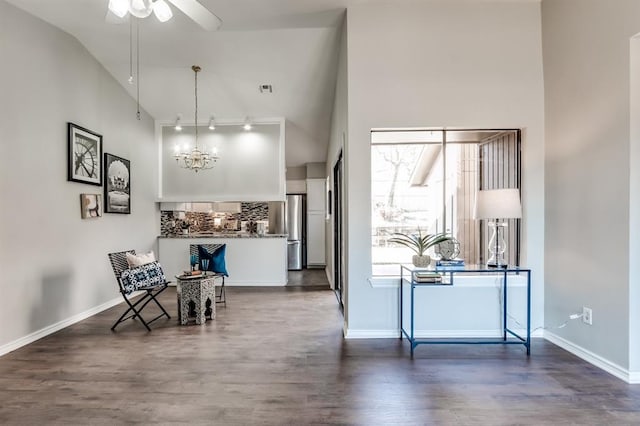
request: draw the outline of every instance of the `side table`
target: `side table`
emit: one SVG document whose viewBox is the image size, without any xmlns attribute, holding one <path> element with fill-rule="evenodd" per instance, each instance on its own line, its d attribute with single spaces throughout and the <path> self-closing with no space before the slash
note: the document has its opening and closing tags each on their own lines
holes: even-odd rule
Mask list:
<svg viewBox="0 0 640 426">
<path fill-rule="evenodd" d="M 413 358 L 414 350 L 418 345 L 425 344 L 503 344 L 508 345 L 512 344 L 523 345 L 526 349 L 526 355 L 530 356 L 531 340 L 531 269 L 517 266 L 510 266 L 503 268 L 494 268 L 483 265 L 469 265 L 456 267 L 417 268 L 412 265 L 400 265 L 399 306 L 399 312 L 400 340 L 405 336 L 411 345 L 411 358 Z M 476 275 L 494 275 L 502 279 L 502 297 L 501 328 L 502 336 L 498 339 L 429 339 L 416 337 L 414 325 L 416 316 L 415 295 L 416 290 L 436 286 L 454 286 L 454 277 L 461 274 Z M 526 334 L 522 335 L 522 330 L 515 331 L 508 327 L 508 303 L 507 293 L 509 286 L 509 277 L 516 275 L 525 275 L 527 280 L 526 289 Z M 435 283 L 418 281 L 416 275 L 419 271 L 426 271 L 438 273 L 443 276 L 443 281 Z M 408 318 L 404 319 L 406 307 L 409 307 Z M 424 311 L 424 307 L 419 307 L 418 311 Z M 448 274 L 448 279 L 444 279 Z"/>
<path fill-rule="evenodd" d="M 207 318 L 214 319 L 216 314 L 215 303 L 215 275 L 211 274 L 207 274 L 199 276 L 176 276 L 177 282 L 178 315 L 182 325 L 188 324 L 193 315 L 189 315 L 195 313 L 195 323 L 200 325 L 205 323 Z"/>
</svg>

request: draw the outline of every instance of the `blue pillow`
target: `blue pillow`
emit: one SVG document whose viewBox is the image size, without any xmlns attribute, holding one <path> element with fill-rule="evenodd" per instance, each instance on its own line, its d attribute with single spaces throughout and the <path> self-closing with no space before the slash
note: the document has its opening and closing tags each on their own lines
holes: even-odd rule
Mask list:
<svg viewBox="0 0 640 426">
<path fill-rule="evenodd" d="M 226 245 L 227 244 L 223 244 L 212 253 L 211 254 L 206 248 L 201 245 L 198 245 L 199 260 L 205 259 L 209 259 L 208 269 L 206 270 L 221 274 L 227 277 L 229 276 L 226 269 L 225 259 Z"/>
</svg>

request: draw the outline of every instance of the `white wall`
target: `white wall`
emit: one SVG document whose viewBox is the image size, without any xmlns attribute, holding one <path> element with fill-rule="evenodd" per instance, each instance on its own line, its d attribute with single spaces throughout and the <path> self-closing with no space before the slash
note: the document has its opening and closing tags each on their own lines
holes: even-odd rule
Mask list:
<svg viewBox="0 0 640 426">
<path fill-rule="evenodd" d="M 636 261 L 640 256 L 640 35 L 636 35 L 630 42 L 630 123 L 630 153 L 629 157 L 630 171 L 630 185 L 629 189 L 630 201 L 629 217 L 630 221 L 629 240 L 629 370 L 635 372 L 640 371 L 640 262 Z"/>
<path fill-rule="evenodd" d="M 183 130 L 178 132 L 171 126 L 161 127 L 162 143 L 162 181 L 161 196 L 163 200 L 184 201 L 212 201 L 216 200 L 245 201 L 272 201 L 285 199 L 284 130 L 280 123 L 275 124 L 254 124 L 251 131 L 244 131 L 241 125 L 218 125 L 214 131 L 209 130 L 207 126 L 199 126 L 199 149 L 207 149 L 210 153 L 215 146 L 220 157 L 212 170 L 204 170 L 197 173 L 177 166 L 174 156 L 176 145 L 193 149 L 195 136 L 195 127 L 182 125 Z"/>
<path fill-rule="evenodd" d="M 120 297 L 107 257 L 108 252 L 126 249 L 148 250 L 154 247 L 159 219 L 153 201 L 156 191 L 157 164 L 152 121 L 145 112 L 142 122 L 135 119 L 135 103 L 119 85 L 76 39 L 0 0 L 0 139 L 0 272 L 0 353 L 7 351 L 18 339 Z M 105 214 L 102 218 L 86 220 L 80 218 L 79 193 L 102 193 L 102 187 L 67 181 L 67 121 L 73 122 L 103 135 L 103 150 L 131 160 L 132 215 Z"/>
<path fill-rule="evenodd" d="M 397 290 L 392 288 L 372 288 L 367 281 L 371 274 L 370 129 L 377 127 L 405 127 L 523 128 L 523 263 L 533 268 L 533 327 L 543 325 L 543 257 L 544 201 L 543 88 L 540 20 L 540 5 L 536 2 L 491 2 L 455 1 L 399 2 L 386 1 L 364 5 L 354 5 L 348 9 L 348 130 L 346 154 L 348 245 L 348 334 L 388 335 L 397 329 Z"/>
<path fill-rule="evenodd" d="M 548 323 L 562 322 L 568 312 L 581 310 L 583 305 L 593 309 L 593 326 L 587 326 L 579 323 L 553 332 L 566 341 L 630 372 L 640 372 L 640 350 L 638 346 L 638 293 L 640 278 L 634 264 L 638 265 L 638 189 L 640 185 L 637 169 L 640 165 L 637 130 L 630 140 L 630 38 L 640 30 L 640 2 L 629 0 L 607 2 L 596 0 L 543 0 L 542 11 L 545 87 L 546 137 L 546 165 L 545 312 Z M 630 347 L 630 336 L 634 336 L 634 347 Z"/>
</svg>

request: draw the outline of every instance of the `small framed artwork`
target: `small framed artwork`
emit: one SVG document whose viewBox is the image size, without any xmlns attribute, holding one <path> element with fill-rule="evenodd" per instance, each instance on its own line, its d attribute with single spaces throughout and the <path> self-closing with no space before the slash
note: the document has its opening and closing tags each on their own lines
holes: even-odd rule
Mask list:
<svg viewBox="0 0 640 426">
<path fill-rule="evenodd" d="M 101 186 L 102 182 L 102 136 L 89 130 L 69 122 L 68 125 L 68 180 L 78 182 Z"/>
<path fill-rule="evenodd" d="M 81 217 L 84 219 L 101 217 L 102 215 L 101 207 L 102 203 L 102 195 L 98 194 L 80 194 L 81 208 Z"/>
<path fill-rule="evenodd" d="M 131 188 L 130 161 L 112 154 L 104 153 L 105 177 L 105 184 L 104 188 L 105 200 L 105 213 L 112 213 L 131 214 Z"/>
</svg>

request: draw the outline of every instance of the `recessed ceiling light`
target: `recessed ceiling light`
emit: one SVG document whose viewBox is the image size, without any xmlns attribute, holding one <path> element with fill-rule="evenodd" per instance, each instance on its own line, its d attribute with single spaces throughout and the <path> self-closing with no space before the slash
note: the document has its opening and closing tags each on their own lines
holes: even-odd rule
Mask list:
<svg viewBox="0 0 640 426">
<path fill-rule="evenodd" d="M 273 91 L 272 85 L 268 84 L 261 84 L 259 87 L 260 92 L 263 93 L 272 93 Z"/>
</svg>

